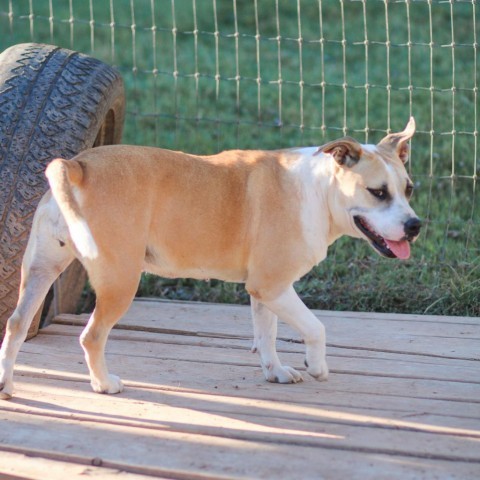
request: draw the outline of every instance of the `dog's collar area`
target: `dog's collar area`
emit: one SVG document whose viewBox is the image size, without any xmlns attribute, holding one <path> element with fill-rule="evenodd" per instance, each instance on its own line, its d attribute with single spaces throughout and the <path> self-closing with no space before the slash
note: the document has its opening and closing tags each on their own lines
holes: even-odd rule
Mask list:
<svg viewBox="0 0 480 480">
<path fill-rule="evenodd" d="M 390 258 L 397 258 L 397 256 L 388 246 L 385 239 L 373 230 L 364 218 L 357 215 L 353 217 L 355 224 L 360 231 L 369 239 L 371 244 L 379 253 L 385 257 Z"/>
</svg>

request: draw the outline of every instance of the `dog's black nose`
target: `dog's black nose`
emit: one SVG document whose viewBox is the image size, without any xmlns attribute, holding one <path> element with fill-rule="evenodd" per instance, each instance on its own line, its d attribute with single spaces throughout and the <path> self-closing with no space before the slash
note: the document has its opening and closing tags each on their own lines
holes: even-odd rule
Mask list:
<svg viewBox="0 0 480 480">
<path fill-rule="evenodd" d="M 420 231 L 421 226 L 421 222 L 418 218 L 414 217 L 415 218 L 410 218 L 404 225 L 404 231 L 407 237 L 412 238 L 418 235 Z"/>
</svg>

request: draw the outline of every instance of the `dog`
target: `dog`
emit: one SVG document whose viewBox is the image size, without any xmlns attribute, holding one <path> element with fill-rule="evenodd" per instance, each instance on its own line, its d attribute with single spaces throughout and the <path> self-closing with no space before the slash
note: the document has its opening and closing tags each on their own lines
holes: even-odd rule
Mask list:
<svg viewBox="0 0 480 480">
<path fill-rule="evenodd" d="M 405 168 L 409 155 L 409 141 L 416 131 L 413 116 L 403 132 L 389 134 L 376 145 L 363 145 L 348 136 L 319 147 L 298 148 L 270 151 L 227 151 L 211 156 L 200 156 L 149 147 L 119 145 L 94 148 L 81 153 L 72 160 L 54 159 L 45 170 L 50 187 L 38 206 L 23 261 L 18 305 L 7 323 L 6 335 L 0 353 L 0 398 L 12 397 L 14 363 L 32 320 L 54 280 L 76 257 L 84 264 L 97 297 L 96 306 L 80 338 L 94 392 L 113 394 L 123 390 L 120 378 L 108 372 L 104 352 L 109 331 L 129 307 L 134 297 L 142 270 L 167 277 L 211 278 L 244 283 L 250 296 L 254 330 L 253 351 L 258 352 L 263 373 L 269 382 L 296 383 L 303 379 L 296 369 L 281 364 L 275 347 L 278 318 L 298 329 L 305 343 L 307 373 L 319 381 L 328 378 L 325 328 L 295 293 L 293 283 L 326 257 L 328 246 L 343 235 L 364 239 L 383 257 L 406 259 L 410 256 L 410 245 L 420 234 L 421 222 L 408 203 L 414 188 Z"/>
</svg>

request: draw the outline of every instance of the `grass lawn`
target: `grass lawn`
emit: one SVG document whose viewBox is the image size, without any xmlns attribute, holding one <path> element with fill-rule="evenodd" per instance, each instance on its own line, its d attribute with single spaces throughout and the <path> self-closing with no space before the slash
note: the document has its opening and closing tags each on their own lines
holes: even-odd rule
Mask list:
<svg viewBox="0 0 480 480">
<path fill-rule="evenodd" d="M 52 43 L 84 52 L 116 66 L 123 74 L 127 91 L 127 113 L 124 143 L 153 145 L 199 153 L 211 153 L 230 148 L 277 148 L 320 144 L 346 134 L 371 143 L 378 141 L 389 130 L 402 130 L 411 114 L 416 117 L 418 132 L 412 143 L 412 158 L 408 167 L 416 184 L 413 206 L 426 225 L 409 261 L 403 262 L 380 259 L 364 242 L 343 238 L 331 247 L 328 259 L 297 283 L 297 289 L 307 304 L 316 308 L 470 315 L 480 315 L 480 195 L 478 191 L 478 33 L 480 6 L 473 2 L 408 1 L 268 0 L 117 0 L 111 1 L 65 0 L 0 0 L 0 50 L 16 43 L 32 41 Z M 248 302 L 243 286 L 215 281 L 169 280 L 144 275 L 138 294 L 226 302 Z"/>
</svg>

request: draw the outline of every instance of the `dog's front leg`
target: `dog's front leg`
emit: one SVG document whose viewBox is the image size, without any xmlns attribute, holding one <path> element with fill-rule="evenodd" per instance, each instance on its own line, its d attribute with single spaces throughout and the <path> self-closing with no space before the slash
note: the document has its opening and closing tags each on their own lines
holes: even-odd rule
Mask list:
<svg viewBox="0 0 480 480">
<path fill-rule="evenodd" d="M 281 319 L 299 331 L 306 344 L 306 358 L 305 363 L 307 367 L 307 372 L 319 381 L 328 379 L 328 367 L 326 361 L 326 344 L 325 329 L 322 323 L 318 319 L 305 305 L 298 296 L 292 286 L 285 291 L 273 300 L 265 301 L 264 304 Z"/>
<path fill-rule="evenodd" d="M 301 374 L 294 369 L 288 366 L 282 366 L 278 357 L 276 350 L 277 322 L 277 316 L 269 310 L 261 303 L 251 296 L 251 303 L 254 332 L 254 340 L 252 352 L 259 352 L 262 369 L 267 380 L 271 382 L 282 383 L 296 383 L 303 380 Z"/>
</svg>

